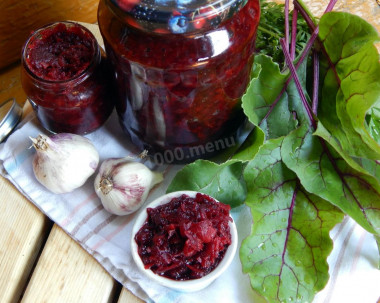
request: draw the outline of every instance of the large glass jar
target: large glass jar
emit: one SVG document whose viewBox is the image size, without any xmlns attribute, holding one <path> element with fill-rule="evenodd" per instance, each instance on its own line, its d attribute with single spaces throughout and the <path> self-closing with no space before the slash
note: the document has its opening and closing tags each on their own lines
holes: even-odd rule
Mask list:
<svg viewBox="0 0 380 303">
<path fill-rule="evenodd" d="M 259 0 L 153 0 L 100 0 L 98 15 L 98 21 L 105 44 L 106 53 L 113 63 L 119 94 L 116 105 L 122 126 L 140 149 L 147 149 L 157 162 L 187 162 L 196 158 L 206 158 L 235 143 L 235 133 L 245 120 L 241 108 L 241 97 L 248 86 L 253 57 L 255 36 L 260 14 Z"/>
<path fill-rule="evenodd" d="M 44 128 L 55 133 L 63 132 L 81 134 L 92 132 L 103 124 L 110 115 L 114 107 L 114 90 L 113 73 L 93 34 L 80 24 L 65 21 L 47 25 L 35 31 L 27 40 L 23 48 L 22 57 L 21 79 L 23 88 L 39 120 Z"/>
</svg>

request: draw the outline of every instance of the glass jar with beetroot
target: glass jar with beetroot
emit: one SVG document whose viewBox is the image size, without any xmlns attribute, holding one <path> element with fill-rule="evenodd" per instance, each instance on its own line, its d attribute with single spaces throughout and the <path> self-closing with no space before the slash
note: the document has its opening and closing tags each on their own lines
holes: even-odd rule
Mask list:
<svg viewBox="0 0 380 303">
<path fill-rule="evenodd" d="M 111 59 L 116 75 L 118 90 L 116 105 L 122 126 L 132 140 L 139 148 L 148 150 L 150 155 L 158 162 L 188 162 L 197 158 L 206 158 L 234 144 L 237 131 L 244 121 L 244 117 L 241 107 L 241 98 L 249 82 L 253 58 L 255 37 L 260 15 L 259 0 L 100 0 L 98 15 L 98 20 L 107 55 Z"/>
<path fill-rule="evenodd" d="M 23 47 L 22 58 L 21 79 L 23 88 L 39 120 L 44 128 L 55 133 L 67 132 L 68 133 L 83 134 L 91 132 L 100 127 L 110 115 L 114 107 L 113 86 L 113 72 L 101 51 L 96 39 L 90 31 L 80 24 L 65 21 L 47 25 L 34 32 L 28 39 Z"/>
</svg>

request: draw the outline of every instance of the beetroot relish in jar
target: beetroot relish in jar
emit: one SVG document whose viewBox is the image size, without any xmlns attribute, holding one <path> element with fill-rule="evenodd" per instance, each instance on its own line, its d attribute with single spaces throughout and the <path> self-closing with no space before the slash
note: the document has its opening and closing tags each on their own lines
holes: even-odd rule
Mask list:
<svg viewBox="0 0 380 303">
<path fill-rule="evenodd" d="M 244 121 L 241 105 L 241 98 L 248 84 L 253 61 L 254 43 L 260 13 L 259 0 L 198 0 L 194 1 L 188 0 L 100 0 L 98 18 L 101 33 L 104 39 L 107 54 L 113 63 L 117 80 L 119 96 L 116 105 L 122 126 L 140 149 L 147 149 L 154 160 L 169 162 L 188 162 L 195 159 L 208 157 L 222 148 L 224 144 L 209 146 L 215 143 L 220 143 L 227 138 L 232 142 L 235 134 Z"/>
<path fill-rule="evenodd" d="M 81 25 L 71 22 L 58 22 L 44 27 L 34 32 L 25 43 L 22 54 L 22 69 L 21 73 L 22 85 L 34 110 L 43 127 L 55 133 L 63 132 L 83 134 L 93 131 L 102 125 L 110 115 L 114 106 L 112 72 L 95 39 L 91 32 Z"/>
<path fill-rule="evenodd" d="M 152 208 L 147 208 L 147 219 L 134 237 L 138 247 L 138 253 L 146 269 L 150 269 L 156 274 L 174 280 L 189 280 L 201 278 L 214 270 L 223 258 L 228 247 L 231 243 L 231 236 L 229 223 L 233 219 L 229 216 L 230 206 L 221 203 L 206 195 L 198 193 L 194 198 L 184 195 L 174 198 L 168 203 Z"/>
</svg>

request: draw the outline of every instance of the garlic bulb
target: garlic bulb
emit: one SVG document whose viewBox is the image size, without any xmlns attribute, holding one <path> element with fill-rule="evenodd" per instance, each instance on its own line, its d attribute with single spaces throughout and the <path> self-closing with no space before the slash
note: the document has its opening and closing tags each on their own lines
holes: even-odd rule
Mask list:
<svg viewBox="0 0 380 303">
<path fill-rule="evenodd" d="M 83 137 L 78 135 L 66 133 L 60 133 L 49 137 L 41 134 L 36 138 L 30 138 L 36 151 L 33 161 L 33 169 L 35 176 L 39 182 L 52 192 L 57 194 L 70 192 L 83 185 L 88 178 L 94 173 L 97 168 L 99 161 L 99 156 L 97 151 L 89 139 Z"/>
<path fill-rule="evenodd" d="M 132 161 L 130 158 L 113 158 L 104 161 L 101 165 L 97 176 L 96 176 L 94 184 L 95 190 L 104 207 L 109 212 L 118 215 L 127 215 L 137 210 L 144 202 L 153 186 L 163 181 L 163 177 L 161 173 L 151 171 L 148 167 L 141 163 Z"/>
</svg>

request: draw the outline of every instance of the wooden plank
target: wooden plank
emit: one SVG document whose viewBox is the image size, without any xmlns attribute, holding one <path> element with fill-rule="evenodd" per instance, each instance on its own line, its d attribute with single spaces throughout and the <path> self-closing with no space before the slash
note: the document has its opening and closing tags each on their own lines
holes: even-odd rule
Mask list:
<svg viewBox="0 0 380 303">
<path fill-rule="evenodd" d="M 26 1 L 0 0 L 0 16 L 1 20 L 0 25 L 0 69 L 20 59 L 22 46 L 32 31 L 46 24 L 56 21 L 60 21 L 69 19 L 79 21 L 93 23 L 97 20 L 97 9 L 99 0 L 57 0 L 53 1 L 49 0 L 30 0 Z"/>
<path fill-rule="evenodd" d="M 120 294 L 120 296 L 117 302 L 118 303 L 142 303 L 145 301 L 143 301 L 134 295 L 128 290 L 125 288 L 123 288 Z"/>
<path fill-rule="evenodd" d="M 24 92 L 22 88 L 20 76 L 20 64 L 15 64 L 2 70 L 0 76 L 0 103 L 13 97 L 21 106 L 25 103 L 26 98 L 26 94 Z"/>
<path fill-rule="evenodd" d="M 114 298 L 114 294 L 117 284 L 113 279 L 94 258 L 93 258 L 77 243 L 73 240 L 58 226 L 54 225 L 40 257 L 21 302 L 25 303 L 30 302 L 52 302 L 56 303 L 79 302 L 112 302 Z"/>
<path fill-rule="evenodd" d="M 17 302 L 26 286 L 27 281 L 36 259 L 46 239 L 51 226 L 50 221 L 32 204 L 26 199 L 4 178 L 0 176 L 0 229 L 2 232 L 0 234 L 0 266 L 1 270 L 0 289 L 0 302 Z"/>
</svg>

